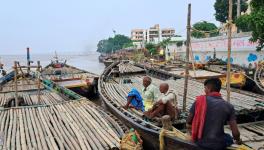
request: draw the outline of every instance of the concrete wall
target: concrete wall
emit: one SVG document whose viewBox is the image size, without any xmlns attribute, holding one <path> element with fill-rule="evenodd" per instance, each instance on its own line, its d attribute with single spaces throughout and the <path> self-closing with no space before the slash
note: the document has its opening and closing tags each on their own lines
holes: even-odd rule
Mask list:
<svg viewBox="0 0 264 150">
<path fill-rule="evenodd" d="M 238 64 L 242 66 L 248 66 L 250 63 L 254 65 L 255 64 L 259 61 L 264 59 L 264 51 L 262 50 L 261 52 L 257 52 L 256 49 L 257 44 L 255 43 L 249 42 L 250 36 L 249 34 L 238 34 L 240 35 L 235 35 L 232 39 L 232 45 L 231 62 L 234 64 Z M 199 39 L 192 39 L 192 46 L 191 46 L 193 53 L 193 59 L 197 62 L 201 62 L 203 63 L 207 61 L 212 57 L 215 49 L 216 53 L 216 57 L 221 59 L 225 61 L 227 60 L 227 45 L 228 41 L 226 36 L 222 36 L 220 37 L 211 38 Z M 166 54 L 166 59 L 172 59 L 175 57 L 185 58 L 185 54 L 186 48 L 185 46 L 179 47 L 176 46 L 176 44 L 171 44 L 167 47 Z"/>
</svg>

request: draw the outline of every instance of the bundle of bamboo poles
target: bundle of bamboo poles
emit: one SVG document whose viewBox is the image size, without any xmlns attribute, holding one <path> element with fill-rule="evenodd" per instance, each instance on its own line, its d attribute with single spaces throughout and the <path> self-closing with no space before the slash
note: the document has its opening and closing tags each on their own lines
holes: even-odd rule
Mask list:
<svg viewBox="0 0 264 150">
<path fill-rule="evenodd" d="M 56 68 L 49 66 L 51 67 L 45 68 L 44 69 L 42 72 L 44 74 L 54 74 L 54 71 L 59 70 L 60 70 L 62 74 L 73 73 L 71 74 L 79 73 L 83 73 L 83 71 L 81 70 L 79 70 L 75 68 L 69 67 Z"/>
<path fill-rule="evenodd" d="M 17 82 L 17 91 L 21 91 L 32 90 L 38 89 L 37 80 L 35 79 L 26 79 L 28 80 L 22 79 L 18 79 Z M 14 82 L 16 81 L 9 81 L 8 83 L 4 84 L 0 90 L 1 93 L 6 92 L 14 92 L 15 90 L 15 84 Z M 42 85 L 40 85 L 40 89 L 42 89 L 45 87 Z"/>
<path fill-rule="evenodd" d="M 132 76 L 126 77 L 131 79 L 132 83 L 125 84 L 121 81 L 125 78 L 114 78 L 115 82 L 107 82 L 103 84 L 105 88 L 107 94 L 108 92 L 108 96 L 115 100 L 118 104 L 123 105 L 126 103 L 126 96 L 131 89 L 132 88 L 137 88 L 140 92 L 142 87 L 142 82 L 143 76 L 141 75 L 134 75 L 136 76 Z M 259 103 L 263 103 L 261 99 L 261 98 L 238 93 L 236 92 L 232 92 L 231 95 L 231 99 L 230 103 L 234 105 L 235 109 L 238 113 L 242 113 L 245 111 L 255 111 L 260 109 L 264 110 L 264 106 Z M 170 80 L 164 81 L 156 78 L 152 78 L 152 84 L 156 85 L 158 87 L 161 83 L 166 82 L 168 83 L 171 89 L 178 93 L 178 99 L 179 107 L 182 108 L 183 104 L 183 92 L 184 80 L 182 79 L 176 80 Z M 189 109 L 195 100 L 196 96 L 204 94 L 204 87 L 202 83 L 193 80 L 189 80 L 189 84 L 187 98 L 187 109 Z M 222 90 L 221 93 L 224 99 L 225 99 L 227 95 L 225 90 Z"/>
<path fill-rule="evenodd" d="M 109 149 L 119 147 L 120 137 L 123 134 L 114 120 L 105 113 L 86 100 L 82 101 L 77 101 L 43 107 L 31 107 L 12 109 L 8 109 L 0 111 L 0 133 L 4 142 L 1 149 L 16 149 L 20 150 L 33 149 Z"/>
<path fill-rule="evenodd" d="M 134 64 L 128 63 L 121 63 L 117 65 L 119 68 L 120 73 L 136 72 L 140 72 L 145 70 L 141 68 L 133 65 Z"/>
<path fill-rule="evenodd" d="M 59 80 L 72 79 L 84 79 L 89 78 L 94 76 L 90 76 L 92 75 L 88 73 L 78 73 L 74 74 L 70 73 L 65 73 L 67 74 L 55 75 L 45 75 L 43 74 L 42 76 L 47 79 L 55 80 Z"/>
<path fill-rule="evenodd" d="M 33 105 L 49 105 L 63 102 L 71 99 L 67 98 L 63 98 L 57 93 L 51 91 L 45 90 L 41 90 L 40 93 L 40 98 L 38 101 L 38 95 L 37 91 L 28 91 L 18 92 L 18 97 L 19 97 L 23 98 L 24 102 L 24 104 L 28 106 Z M 13 92 L 9 92 L 7 93 L 0 93 L 0 106 L 2 106 L 8 103 L 8 101 L 15 97 L 15 93 Z"/>
</svg>

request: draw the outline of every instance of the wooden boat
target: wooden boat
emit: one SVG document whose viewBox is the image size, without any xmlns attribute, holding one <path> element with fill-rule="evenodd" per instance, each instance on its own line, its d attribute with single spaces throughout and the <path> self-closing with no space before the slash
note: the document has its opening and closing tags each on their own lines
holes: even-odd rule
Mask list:
<svg viewBox="0 0 264 150">
<path fill-rule="evenodd" d="M 194 65 L 190 64 L 189 77 L 191 77 L 193 79 L 200 80 L 202 81 L 209 78 L 216 77 L 220 78 L 220 79 L 222 82 L 223 87 L 227 86 L 226 85 L 226 72 L 225 67 L 227 66 L 220 65 L 216 67 L 213 67 L 217 65 L 210 65 L 210 67 L 206 67 L 205 64 L 199 64 L 195 63 Z M 184 61 L 182 61 L 178 60 L 172 64 L 157 65 L 147 65 L 143 64 L 149 69 L 153 69 L 153 67 L 159 70 L 163 70 L 178 77 L 184 77 L 185 75 L 185 66 L 183 65 Z M 233 69 L 231 73 L 231 83 L 230 83 L 232 87 L 241 88 L 245 85 L 247 77 L 246 79 L 245 72 L 240 70 L 234 69 Z"/>
<path fill-rule="evenodd" d="M 66 64 L 66 61 L 63 62 L 59 61 L 57 56 L 54 56 L 55 60 L 53 61 L 48 65 L 44 68 L 42 69 L 41 73 L 43 77 L 51 80 L 55 82 L 61 86 L 65 87 L 83 96 L 88 97 L 92 97 L 97 95 L 98 94 L 97 85 L 99 76 L 95 74 L 86 71 Z"/>
<path fill-rule="evenodd" d="M 103 62 L 105 66 L 106 67 L 110 66 L 114 61 L 114 60 L 110 58 L 107 58 L 103 60 Z"/>
<path fill-rule="evenodd" d="M 107 107 L 120 119 L 124 122 L 127 126 L 135 128 L 140 133 L 144 140 L 146 147 L 153 149 L 159 149 L 159 132 L 162 129 L 153 122 L 147 122 L 142 119 L 142 113 L 135 110 L 126 110 L 121 107 L 126 104 L 126 98 L 127 94 L 131 89 L 133 87 L 139 89 L 141 89 L 142 80 L 143 76 L 147 74 L 152 76 L 152 83 L 157 86 L 163 82 L 167 82 L 171 88 L 178 92 L 178 101 L 180 108 L 182 108 L 183 90 L 184 80 L 174 76 L 165 71 L 155 72 L 155 74 L 151 74 L 152 72 L 146 68 L 142 68 L 131 64 L 126 62 L 116 62 L 107 68 L 103 73 L 99 79 L 99 86 L 98 84 L 99 92 Z M 264 96 L 250 93 L 246 93 L 240 94 L 241 93 L 231 92 L 231 102 L 235 107 L 238 119 L 238 122 L 242 123 L 245 122 L 256 121 L 254 117 L 249 116 L 258 116 L 260 120 L 263 120 L 263 116 L 264 108 L 263 102 Z M 164 138 L 165 142 L 166 149 L 175 149 L 179 148 L 192 149 L 199 149 L 196 145 L 189 141 L 183 140 L 176 137 L 167 136 Z M 195 100 L 196 95 L 199 95 L 203 93 L 203 84 L 193 80 L 189 80 L 189 91 L 187 98 L 187 109 L 189 109 L 192 104 Z M 186 117 L 185 113 L 182 113 L 179 120 L 173 123 L 179 129 L 185 130 L 184 126 Z M 222 89 L 222 94 L 225 99 L 226 96 L 226 91 Z"/>
<path fill-rule="evenodd" d="M 6 74 L 6 70 L 4 70 L 3 66 L 5 65 L 1 63 L 1 59 L 0 61 L 0 77 L 7 75 Z"/>
<path fill-rule="evenodd" d="M 258 66 L 254 75 L 254 80 L 261 91 L 264 93 L 264 61 L 260 62 Z"/>
<path fill-rule="evenodd" d="M 51 149 L 57 150 L 62 149 L 110 149 L 119 147 L 120 139 L 124 133 L 126 127 L 112 115 L 83 97 L 66 88 L 60 86 L 56 83 L 50 80 L 36 78 L 39 73 L 33 73 L 21 75 L 21 72 L 16 74 L 11 78 L 6 78 L 1 80 L 0 101 L 0 149 L 15 149 L 19 150 L 34 149 L 42 149 L 46 150 Z M 17 98 L 16 104 L 14 108 L 10 102 Z M 11 104 L 11 108 L 7 106 Z"/>
</svg>

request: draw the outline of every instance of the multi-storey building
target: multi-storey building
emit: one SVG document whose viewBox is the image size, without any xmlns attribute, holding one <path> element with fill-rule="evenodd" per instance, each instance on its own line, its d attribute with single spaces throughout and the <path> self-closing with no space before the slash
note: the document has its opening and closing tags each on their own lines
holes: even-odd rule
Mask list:
<svg viewBox="0 0 264 150">
<path fill-rule="evenodd" d="M 133 29 L 131 32 L 131 40 L 136 41 L 143 41 L 145 37 L 145 30 L 143 29 Z"/>
<path fill-rule="evenodd" d="M 131 32 L 131 40 L 133 40 L 135 45 L 137 45 L 138 48 L 142 48 L 145 42 L 150 42 L 157 43 L 163 40 L 174 36 L 175 32 L 175 29 L 173 28 L 168 28 L 160 29 L 159 23 L 148 29 L 133 29 Z"/>
</svg>

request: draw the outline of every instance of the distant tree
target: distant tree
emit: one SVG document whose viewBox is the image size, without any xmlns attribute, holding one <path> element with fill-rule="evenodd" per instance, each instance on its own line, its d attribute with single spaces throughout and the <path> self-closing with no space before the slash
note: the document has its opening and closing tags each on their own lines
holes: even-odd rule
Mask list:
<svg viewBox="0 0 264 150">
<path fill-rule="evenodd" d="M 104 53 L 108 53 L 115 52 L 115 51 L 123 48 L 127 46 L 133 45 L 132 42 L 132 40 L 128 37 L 123 35 L 117 34 L 119 35 L 115 35 L 115 37 L 111 37 L 107 39 L 100 40 L 97 45 L 97 52 Z"/>
<path fill-rule="evenodd" d="M 228 0 L 216 0 L 215 5 L 214 3 L 215 12 L 216 10 L 215 15 L 215 19 L 220 22 L 222 23 L 226 23 L 228 19 Z M 237 0 L 233 0 L 233 20 L 236 20 L 237 12 Z M 241 0 L 241 12 L 245 12 L 247 10 L 248 6 L 246 2 L 248 0 Z M 261 1 L 263 0 L 259 0 Z"/>
<path fill-rule="evenodd" d="M 147 43 L 146 42 L 145 47 L 148 51 L 150 54 L 155 55 L 157 53 L 157 49 L 155 44 L 151 43 Z"/>
<path fill-rule="evenodd" d="M 193 37 L 198 38 L 205 38 L 206 36 L 206 34 L 202 32 L 198 32 L 201 31 L 211 31 L 213 32 L 208 35 L 211 37 L 213 37 L 219 35 L 219 33 L 220 32 L 216 31 L 217 27 L 215 24 L 204 21 L 200 22 L 198 22 L 193 25 L 193 29 L 194 27 L 192 34 Z M 198 30 L 200 31 L 195 31 Z"/>
<path fill-rule="evenodd" d="M 97 52 L 101 52 L 100 53 L 104 52 L 104 54 L 107 50 L 107 46 L 106 46 L 108 41 L 106 40 L 100 40 L 97 45 Z"/>
<path fill-rule="evenodd" d="M 131 43 L 127 43 L 123 45 L 123 49 L 124 48 L 134 47 L 136 45 L 133 45 L 132 41 Z"/>
</svg>

